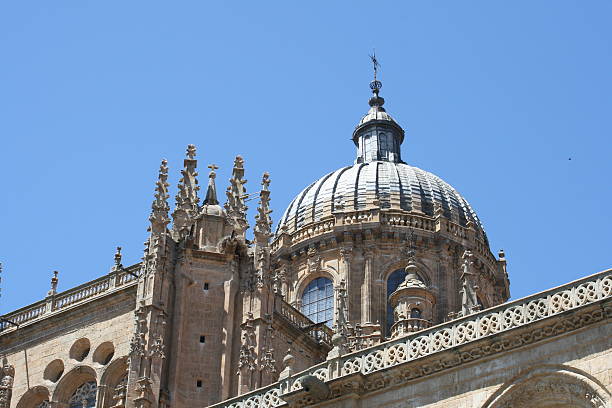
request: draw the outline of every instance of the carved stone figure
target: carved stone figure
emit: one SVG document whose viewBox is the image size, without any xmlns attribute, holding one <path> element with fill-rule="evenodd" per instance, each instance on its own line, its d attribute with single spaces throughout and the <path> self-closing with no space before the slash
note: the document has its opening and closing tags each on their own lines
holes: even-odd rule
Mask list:
<svg viewBox="0 0 612 408">
<path fill-rule="evenodd" d="M 460 278 L 462 283 L 461 294 L 461 314 L 465 316 L 477 311 L 479 306 L 476 291 L 478 287 L 475 282 L 477 277 L 473 270 L 474 256 L 470 250 L 466 250 L 462 257 L 463 260 L 461 277 Z"/>
<path fill-rule="evenodd" d="M 14 366 L 9 364 L 7 359 L 3 357 L 2 364 L 0 375 L 0 408 L 9 408 L 11 404 L 12 391 L 15 373 Z"/>
</svg>

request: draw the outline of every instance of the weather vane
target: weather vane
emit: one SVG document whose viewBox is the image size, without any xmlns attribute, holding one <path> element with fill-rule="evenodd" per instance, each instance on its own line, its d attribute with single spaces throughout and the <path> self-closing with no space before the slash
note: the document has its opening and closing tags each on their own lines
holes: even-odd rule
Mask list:
<svg viewBox="0 0 612 408">
<path fill-rule="evenodd" d="M 378 94 L 379 90 L 383 87 L 381 82 L 377 80 L 377 73 L 380 66 L 375 54 L 375 49 L 372 54 L 369 56 L 371 60 L 373 65 L 374 75 L 374 80 L 370 83 L 370 87 L 373 91 L 374 93 Z"/>
</svg>

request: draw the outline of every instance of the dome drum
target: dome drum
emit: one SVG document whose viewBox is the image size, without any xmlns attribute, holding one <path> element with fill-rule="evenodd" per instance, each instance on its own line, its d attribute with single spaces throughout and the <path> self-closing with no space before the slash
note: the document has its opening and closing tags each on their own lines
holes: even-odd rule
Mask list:
<svg viewBox="0 0 612 408">
<path fill-rule="evenodd" d="M 357 148 L 355 163 L 326 174 L 306 187 L 293 199 L 280 219 L 271 246 L 271 255 L 279 275 L 301 285 L 287 285 L 284 293 L 288 302 L 301 309 L 304 296 L 303 285 L 325 276 L 336 289 L 346 283 L 346 321 L 375 337 L 397 336 L 442 322 L 461 309 L 459 274 L 461 255 L 470 251 L 478 296 L 484 306 L 491 306 L 503 302 L 509 295 L 504 259 L 497 260 L 491 252 L 483 225 L 469 203 L 454 188 L 437 176 L 402 161 L 400 146 L 404 139 L 404 131 L 383 107 L 384 99 L 378 95 L 379 85 L 370 101 L 370 109 L 356 127 L 352 139 Z M 411 288 L 408 295 L 403 291 L 392 294 L 409 259 L 421 265 L 428 290 Z M 418 312 L 419 316 L 411 316 L 412 310 Z M 309 303 L 306 311 L 312 311 Z"/>
</svg>

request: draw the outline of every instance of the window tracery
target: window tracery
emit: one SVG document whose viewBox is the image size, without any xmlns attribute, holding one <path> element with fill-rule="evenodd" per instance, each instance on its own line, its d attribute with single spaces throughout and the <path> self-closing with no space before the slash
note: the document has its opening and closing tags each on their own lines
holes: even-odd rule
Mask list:
<svg viewBox="0 0 612 408">
<path fill-rule="evenodd" d="M 85 383 L 78 387 L 72 396 L 69 401 L 69 408 L 95 408 L 96 404 L 97 386 L 96 381 L 90 381 Z"/>
</svg>

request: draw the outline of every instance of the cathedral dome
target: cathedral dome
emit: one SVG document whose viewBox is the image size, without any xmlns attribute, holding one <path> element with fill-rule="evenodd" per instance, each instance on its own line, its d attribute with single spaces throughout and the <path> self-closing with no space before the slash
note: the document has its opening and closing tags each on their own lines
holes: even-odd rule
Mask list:
<svg viewBox="0 0 612 408">
<path fill-rule="evenodd" d="M 451 186 L 436 175 L 404 163 L 385 161 L 371 161 L 341 168 L 322 177 L 302 190 L 291 202 L 279 222 L 278 231 L 284 231 L 291 234 L 311 224 L 319 222 L 337 213 L 350 212 L 378 207 L 382 210 L 401 210 L 434 217 L 436 208 L 442 209 L 442 216 L 466 228 L 471 221 L 486 243 L 484 229 L 478 217 L 468 202 Z"/>
<path fill-rule="evenodd" d="M 354 165 L 341 168 L 322 177 L 308 186 L 293 199 L 280 220 L 277 230 L 277 235 L 282 233 L 295 234 L 316 224 L 344 214 L 348 217 L 363 217 L 363 211 L 380 211 L 381 216 L 386 212 L 393 218 L 408 213 L 424 216 L 445 218 L 455 224 L 467 228 L 473 228 L 481 241 L 488 244 L 483 226 L 468 202 L 451 186 L 435 175 L 402 162 L 400 146 L 404 140 L 404 130 L 386 111 L 383 106 L 386 101 L 378 94 L 383 84 L 375 78 L 370 85 L 373 94 L 369 101 L 370 108 L 366 115 L 359 121 L 352 135 L 352 139 L 357 149 L 357 155 Z"/>
</svg>

